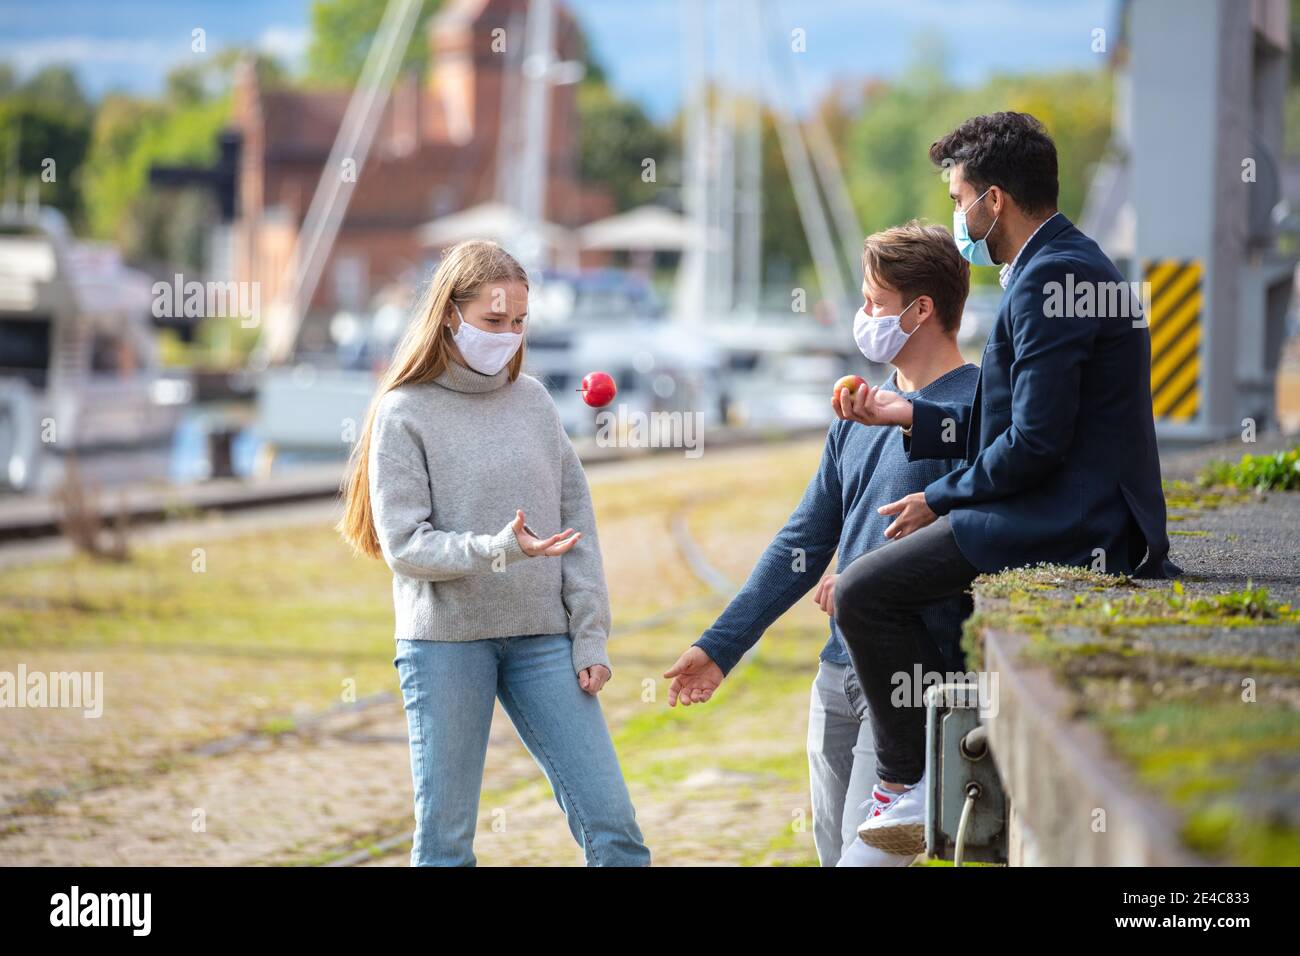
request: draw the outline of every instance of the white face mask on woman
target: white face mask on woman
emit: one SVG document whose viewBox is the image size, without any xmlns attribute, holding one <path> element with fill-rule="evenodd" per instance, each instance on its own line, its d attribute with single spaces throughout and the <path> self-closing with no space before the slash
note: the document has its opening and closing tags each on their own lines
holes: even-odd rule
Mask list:
<svg viewBox="0 0 1300 956">
<path fill-rule="evenodd" d="M 919 298 L 919 296 L 901 310 L 900 315 L 886 316 L 871 316 L 866 314 L 864 307 L 860 307 L 855 315 L 854 330 L 855 340 L 864 356 L 870 361 L 882 364 L 892 362 L 913 333 L 904 332 L 901 328 L 901 318 Z"/>
<path fill-rule="evenodd" d="M 452 338 L 466 363 L 471 369 L 486 375 L 494 375 L 506 366 L 521 346 L 524 337 L 523 333 L 505 332 L 496 333 L 484 331 L 467 323 L 456 304 L 452 303 L 460 320 L 459 327 L 453 331 Z"/>
</svg>

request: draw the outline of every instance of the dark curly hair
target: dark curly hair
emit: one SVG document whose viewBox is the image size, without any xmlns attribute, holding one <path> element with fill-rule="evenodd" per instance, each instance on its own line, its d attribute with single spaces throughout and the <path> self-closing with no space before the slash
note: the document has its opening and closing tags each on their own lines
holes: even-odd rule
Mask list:
<svg viewBox="0 0 1300 956">
<path fill-rule="evenodd" d="M 1059 191 L 1057 153 L 1054 143 L 1039 120 L 1029 114 L 1014 112 L 1000 112 L 971 118 L 931 145 L 929 155 L 932 162 L 941 167 L 961 166 L 965 178 L 980 192 L 991 186 L 996 186 L 1008 193 L 1027 214 L 1034 215 L 1055 210 Z"/>
</svg>

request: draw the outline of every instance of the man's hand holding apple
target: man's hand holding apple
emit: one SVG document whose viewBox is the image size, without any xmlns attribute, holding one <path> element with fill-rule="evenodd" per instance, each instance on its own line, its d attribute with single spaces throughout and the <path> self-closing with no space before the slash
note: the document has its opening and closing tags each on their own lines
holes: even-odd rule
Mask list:
<svg viewBox="0 0 1300 956">
<path fill-rule="evenodd" d="M 846 383 L 844 379 L 837 381 L 831 404 L 838 418 L 868 425 L 900 426 L 909 429 L 912 423 L 912 404 L 896 393 L 880 387 L 871 387 L 859 378 L 856 383 Z"/>
</svg>

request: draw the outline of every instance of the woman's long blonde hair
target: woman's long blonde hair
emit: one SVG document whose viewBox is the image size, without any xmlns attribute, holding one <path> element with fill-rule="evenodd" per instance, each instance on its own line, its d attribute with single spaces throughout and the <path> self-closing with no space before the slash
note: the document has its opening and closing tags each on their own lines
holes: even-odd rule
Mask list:
<svg viewBox="0 0 1300 956">
<path fill-rule="evenodd" d="M 477 297 L 485 285 L 496 282 L 522 281 L 527 287 L 527 274 L 515 258 L 493 241 L 469 240 L 449 247 L 430 280 L 370 404 L 363 429 L 354 448 L 341 489 L 346 508 L 336 528 L 357 554 L 375 558 L 383 557 L 375 530 L 369 491 L 369 457 L 373 426 L 379 403 L 389 391 L 406 383 L 425 383 L 442 374 L 450 360 L 448 350 L 452 334 L 445 324 L 454 301 L 460 307 Z M 514 381 L 520 373 L 525 358 L 523 345 L 508 364 L 509 380 Z"/>
</svg>

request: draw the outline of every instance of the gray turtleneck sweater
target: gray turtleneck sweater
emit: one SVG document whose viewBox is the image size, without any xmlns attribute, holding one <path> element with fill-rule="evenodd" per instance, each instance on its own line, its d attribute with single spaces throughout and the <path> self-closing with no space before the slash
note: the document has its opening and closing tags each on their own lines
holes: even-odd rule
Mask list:
<svg viewBox="0 0 1300 956">
<path fill-rule="evenodd" d="M 524 373 L 510 383 L 506 369 L 489 377 L 454 362 L 433 382 L 401 385 L 382 397 L 374 423 L 369 458 L 370 495 L 375 526 L 385 560 L 392 569 L 397 639 L 460 641 L 568 632 L 572 641 L 575 673 L 597 663 L 610 667 L 606 651 L 611 616 L 592 503 L 584 471 L 563 427 L 553 400 L 540 382 Z M 576 546 L 562 557 L 527 557 L 510 527 L 517 508 L 524 511 L 528 525 L 543 537 L 571 527 L 583 534 Z"/>
</svg>

